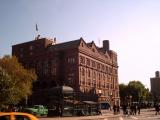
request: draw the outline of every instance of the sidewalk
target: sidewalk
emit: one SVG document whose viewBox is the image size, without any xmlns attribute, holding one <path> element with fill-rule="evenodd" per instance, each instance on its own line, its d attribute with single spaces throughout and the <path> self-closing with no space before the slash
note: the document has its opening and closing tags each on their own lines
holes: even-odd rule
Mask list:
<svg viewBox="0 0 160 120">
<path fill-rule="evenodd" d="M 54 117 L 40 118 L 40 120 L 98 120 L 96 119 L 100 120 L 104 120 L 105 118 L 118 116 L 120 114 L 114 115 L 113 116 L 113 111 L 107 110 L 105 112 L 104 111 L 102 115 L 87 116 L 83 116 L 73 117 Z"/>
</svg>

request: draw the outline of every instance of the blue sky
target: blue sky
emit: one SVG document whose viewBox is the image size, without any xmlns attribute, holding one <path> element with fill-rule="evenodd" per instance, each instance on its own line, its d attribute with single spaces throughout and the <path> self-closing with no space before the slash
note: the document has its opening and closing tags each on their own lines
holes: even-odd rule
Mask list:
<svg viewBox="0 0 160 120">
<path fill-rule="evenodd" d="M 11 54 L 11 46 L 14 44 L 25 42 L 35 39 L 36 33 L 35 24 L 38 24 L 39 34 L 43 37 L 53 38 L 55 37 L 57 38 L 57 42 L 61 42 L 73 40 L 83 37 L 86 42 L 94 41 L 97 46 L 102 46 L 102 40 L 110 40 L 110 48 L 117 52 L 118 56 L 119 70 L 119 83 L 127 83 L 132 80 L 138 80 L 142 82 L 146 87 L 150 87 L 150 77 L 154 77 L 155 71 L 160 70 L 160 57 L 159 53 L 160 49 L 160 1 L 158 0 L 1 0 L 0 3 L 0 55 L 1 57 L 6 54 Z"/>
</svg>

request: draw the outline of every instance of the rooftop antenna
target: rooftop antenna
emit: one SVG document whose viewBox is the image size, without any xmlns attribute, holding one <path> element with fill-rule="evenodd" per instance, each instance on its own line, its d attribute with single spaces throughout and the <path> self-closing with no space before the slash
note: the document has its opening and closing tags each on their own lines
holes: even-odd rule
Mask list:
<svg viewBox="0 0 160 120">
<path fill-rule="evenodd" d="M 99 37 L 98 40 L 99 48 L 101 45 L 101 39 Z"/>
</svg>

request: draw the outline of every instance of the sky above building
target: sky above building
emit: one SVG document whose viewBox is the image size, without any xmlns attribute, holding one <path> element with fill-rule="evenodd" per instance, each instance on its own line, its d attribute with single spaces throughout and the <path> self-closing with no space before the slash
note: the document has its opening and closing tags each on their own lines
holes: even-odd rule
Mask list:
<svg viewBox="0 0 160 120">
<path fill-rule="evenodd" d="M 82 36 L 86 42 L 94 41 L 97 46 L 102 47 L 102 40 L 110 40 L 110 49 L 116 51 L 118 55 L 119 73 L 119 83 L 123 83 L 127 84 L 130 80 L 138 80 L 142 82 L 146 87 L 150 88 L 150 78 L 154 77 L 155 71 L 160 71 L 160 57 L 159 53 L 160 49 L 160 6 L 160 0 L 1 0 L 0 3 L 0 58 L 7 54 L 11 55 L 11 46 L 16 44 L 33 40 L 37 36 L 36 29 L 36 23 L 38 26 L 38 33 L 43 37 L 52 38 L 57 37 L 57 43 L 78 39 Z"/>
</svg>

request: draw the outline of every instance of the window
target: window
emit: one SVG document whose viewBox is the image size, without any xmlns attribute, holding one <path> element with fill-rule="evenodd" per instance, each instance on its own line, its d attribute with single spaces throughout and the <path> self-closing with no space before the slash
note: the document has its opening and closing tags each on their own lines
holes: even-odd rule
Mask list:
<svg viewBox="0 0 160 120">
<path fill-rule="evenodd" d="M 31 50 L 33 50 L 33 46 L 31 44 L 29 48 Z"/>
<path fill-rule="evenodd" d="M 100 69 L 100 63 L 97 63 L 97 68 Z"/>
<path fill-rule="evenodd" d="M 105 74 L 103 74 L 103 79 L 105 82 Z"/>
<path fill-rule="evenodd" d="M 44 75 L 47 75 L 48 73 L 48 61 L 45 61 L 44 64 L 44 69 L 43 67 L 44 73 Z"/>
<path fill-rule="evenodd" d="M 96 72 L 93 72 L 93 78 L 96 78 Z"/>
<path fill-rule="evenodd" d="M 15 120 L 31 120 L 28 116 L 20 115 L 15 115 Z"/>
<path fill-rule="evenodd" d="M 107 89 L 109 89 L 109 83 L 107 83 L 106 86 Z"/>
<path fill-rule="evenodd" d="M 104 71 L 104 65 L 100 65 L 102 66 L 102 71 Z"/>
<path fill-rule="evenodd" d="M 115 74 L 117 74 L 118 73 L 116 68 L 115 70 Z"/>
<path fill-rule="evenodd" d="M 106 73 L 108 73 L 108 66 L 106 66 Z"/>
<path fill-rule="evenodd" d="M 91 80 L 89 78 L 87 81 L 88 85 L 91 85 Z"/>
<path fill-rule="evenodd" d="M 82 48 L 83 47 L 83 43 L 81 43 Z"/>
<path fill-rule="evenodd" d="M 85 57 L 82 57 L 82 63 L 85 64 Z"/>
<path fill-rule="evenodd" d="M 95 61 L 92 61 L 92 67 L 95 67 Z"/>
<path fill-rule="evenodd" d="M 10 115 L 3 115 L 5 116 L 0 116 L 0 120 L 10 120 Z"/>
<path fill-rule="evenodd" d="M 68 59 L 68 63 L 73 64 L 75 63 L 75 58 L 73 57 L 69 57 Z"/>
<path fill-rule="evenodd" d="M 90 66 L 90 59 L 87 59 L 87 65 Z"/>
<path fill-rule="evenodd" d="M 112 68 L 110 66 L 109 68 L 109 72 L 111 75 L 112 71 Z"/>
<path fill-rule="evenodd" d="M 88 77 L 90 77 L 90 70 L 88 70 Z"/>
<path fill-rule="evenodd" d="M 82 69 L 82 76 L 86 75 L 85 74 L 85 71 L 83 67 Z"/>
<path fill-rule="evenodd" d="M 55 66 L 51 68 L 51 73 L 52 75 L 56 75 L 56 70 L 57 72 L 56 67 L 57 66 Z"/>
<path fill-rule="evenodd" d="M 74 80 L 74 72 L 73 74 L 72 72 L 68 74 L 68 82 L 69 84 L 73 84 Z"/>
<path fill-rule="evenodd" d="M 83 80 L 82 83 L 82 85 L 85 85 L 85 80 Z"/>
<path fill-rule="evenodd" d="M 98 73 L 98 74 L 98 78 L 100 81 L 101 77 L 100 73 Z"/>
<path fill-rule="evenodd" d="M 97 80 L 93 79 L 93 84 L 92 82 L 93 87 L 96 87 L 96 81 Z"/>
</svg>

